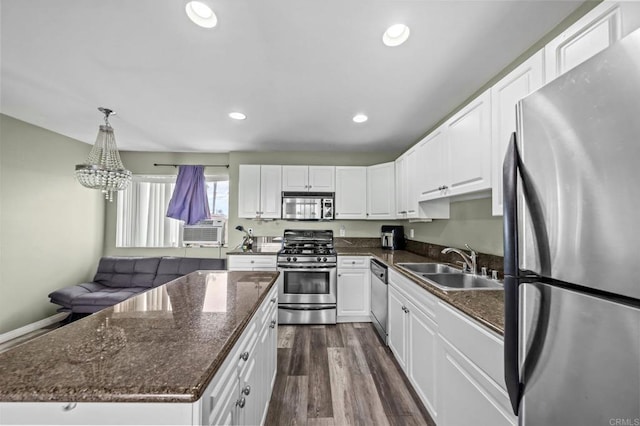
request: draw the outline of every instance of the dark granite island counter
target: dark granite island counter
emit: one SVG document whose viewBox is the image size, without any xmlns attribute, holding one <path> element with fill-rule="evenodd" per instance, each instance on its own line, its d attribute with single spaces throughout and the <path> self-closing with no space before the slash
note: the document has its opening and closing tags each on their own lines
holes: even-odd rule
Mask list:
<svg viewBox="0 0 640 426">
<path fill-rule="evenodd" d="M 187 423 L 201 423 L 196 404 L 165 404 L 170 403 L 190 403 L 214 398 L 202 398 L 215 375 L 225 369 L 238 370 L 236 377 L 239 381 L 243 362 L 250 364 L 247 360 L 228 360 L 235 350 L 257 348 L 257 337 L 261 329 L 274 330 L 277 316 L 277 272 L 255 272 L 197 271 L 23 344 L 0 355 L 0 423 L 13 423 L 12 413 L 27 403 L 56 401 L 55 409 L 72 412 L 83 403 L 120 402 L 119 406 L 151 408 L 148 404 L 190 406 L 184 413 L 193 412 Z M 273 354 L 268 353 L 275 373 L 275 332 L 273 332 Z M 112 423 L 107 419 L 96 419 L 97 423 Z M 158 420 L 155 415 L 147 419 L 151 424 Z M 93 406 L 100 405 L 114 407 L 110 404 L 87 404 Z M 135 418 L 129 418 L 129 422 L 139 423 Z M 266 378 L 262 390 L 267 392 Z M 270 321 L 270 327 L 261 327 Z"/>
</svg>

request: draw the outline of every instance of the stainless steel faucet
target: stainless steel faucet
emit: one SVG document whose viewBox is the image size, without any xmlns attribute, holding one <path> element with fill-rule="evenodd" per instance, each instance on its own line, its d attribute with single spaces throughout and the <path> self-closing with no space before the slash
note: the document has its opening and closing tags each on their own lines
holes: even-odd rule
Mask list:
<svg viewBox="0 0 640 426">
<path fill-rule="evenodd" d="M 469 271 L 473 274 L 477 274 L 477 253 L 467 244 L 464 245 L 471 253 L 468 255 L 460 250 L 455 248 L 450 247 L 443 249 L 441 253 L 446 254 L 452 252 L 459 254 L 463 258 L 464 262 L 465 269 Z"/>
</svg>

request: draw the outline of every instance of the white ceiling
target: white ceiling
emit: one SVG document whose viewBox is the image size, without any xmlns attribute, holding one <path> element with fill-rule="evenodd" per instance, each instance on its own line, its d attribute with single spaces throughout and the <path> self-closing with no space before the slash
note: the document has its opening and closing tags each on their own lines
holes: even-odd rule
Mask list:
<svg viewBox="0 0 640 426">
<path fill-rule="evenodd" d="M 1 0 L 0 108 L 3 113 L 91 144 L 103 119 L 96 108 L 101 105 L 118 111 L 111 121 L 120 150 L 225 152 L 232 151 L 401 151 L 417 141 L 424 133 L 572 12 L 581 2 L 568 1 L 286 0 L 211 0 L 219 24 L 211 30 L 198 27 L 187 18 L 182 0 Z M 412 30 L 407 43 L 393 49 L 381 43 L 383 30 L 394 23 L 406 23 Z M 357 125 L 351 119 L 359 111 L 369 115 L 369 122 Z M 249 117 L 243 121 L 231 120 L 226 114 L 237 109 Z"/>
</svg>

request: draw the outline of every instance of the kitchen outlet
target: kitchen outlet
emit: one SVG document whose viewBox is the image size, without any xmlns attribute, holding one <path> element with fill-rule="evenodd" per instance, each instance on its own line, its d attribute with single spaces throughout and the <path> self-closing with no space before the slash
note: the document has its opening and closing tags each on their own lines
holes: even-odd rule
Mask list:
<svg viewBox="0 0 640 426">
<path fill-rule="evenodd" d="M 345 237 L 346 235 L 346 230 L 344 226 L 342 225 L 341 224 L 339 231 L 339 236 L 341 237 Z"/>
<path fill-rule="evenodd" d="M 248 231 L 249 235 L 253 235 L 253 228 L 248 228 Z"/>
<path fill-rule="evenodd" d="M 414 229 L 410 229 L 409 236 L 410 238 L 414 238 Z"/>
</svg>

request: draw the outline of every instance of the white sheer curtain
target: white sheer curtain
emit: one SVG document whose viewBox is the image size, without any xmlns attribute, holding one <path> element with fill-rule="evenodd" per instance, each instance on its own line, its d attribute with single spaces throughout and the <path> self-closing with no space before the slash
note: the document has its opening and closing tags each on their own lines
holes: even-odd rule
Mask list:
<svg viewBox="0 0 640 426">
<path fill-rule="evenodd" d="M 134 176 L 129 186 L 126 190 L 118 192 L 117 205 L 117 224 L 116 247 L 179 247 L 181 221 L 166 217 L 166 210 L 175 185 L 175 176 Z"/>
</svg>

